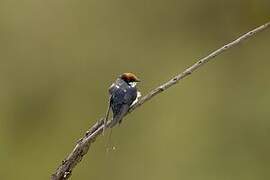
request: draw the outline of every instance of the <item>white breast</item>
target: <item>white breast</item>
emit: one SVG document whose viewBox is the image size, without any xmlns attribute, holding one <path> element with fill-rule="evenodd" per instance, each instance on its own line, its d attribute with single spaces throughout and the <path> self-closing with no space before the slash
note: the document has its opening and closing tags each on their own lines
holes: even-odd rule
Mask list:
<svg viewBox="0 0 270 180">
<path fill-rule="evenodd" d="M 133 103 L 130 105 L 132 106 L 136 103 L 137 103 L 140 97 L 142 96 L 140 92 L 138 90 L 137 92 L 137 96 Z"/>
<path fill-rule="evenodd" d="M 137 83 L 138 82 L 129 82 L 129 84 L 131 87 L 135 87 Z"/>
</svg>

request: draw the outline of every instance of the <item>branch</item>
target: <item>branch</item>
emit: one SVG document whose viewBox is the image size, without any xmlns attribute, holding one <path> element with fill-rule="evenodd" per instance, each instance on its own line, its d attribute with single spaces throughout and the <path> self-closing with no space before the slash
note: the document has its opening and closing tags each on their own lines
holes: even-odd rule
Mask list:
<svg viewBox="0 0 270 180">
<path fill-rule="evenodd" d="M 151 99 L 158 94 L 166 90 L 177 83 L 182 79 L 186 77 L 203 65 L 218 55 L 231 48 L 239 44 L 245 40 L 270 27 L 270 22 L 265 24 L 258 27 L 253 30 L 246 33 L 235 40 L 227 44 L 211 53 L 207 56 L 201 59 L 181 73 L 177 75 L 173 78 L 150 92 L 142 98 L 135 104 L 129 109 L 129 113 L 133 111 L 137 108 L 142 105 L 147 101 Z M 104 123 L 104 119 L 100 119 L 87 131 L 83 138 L 80 139 L 73 150 L 62 162 L 57 169 L 55 173 L 51 175 L 51 180 L 63 180 L 68 179 L 71 175 L 72 171 L 78 163 L 82 160 L 83 156 L 87 153 L 90 146 L 103 131 Z M 106 126 L 110 126 L 113 120 L 109 120 Z"/>
</svg>

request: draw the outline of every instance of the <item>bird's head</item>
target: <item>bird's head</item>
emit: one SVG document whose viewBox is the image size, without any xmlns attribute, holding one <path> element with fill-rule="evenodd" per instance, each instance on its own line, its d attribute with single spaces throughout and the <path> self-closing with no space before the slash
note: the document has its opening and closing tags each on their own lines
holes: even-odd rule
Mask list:
<svg viewBox="0 0 270 180">
<path fill-rule="evenodd" d="M 141 81 L 140 80 L 136 75 L 135 77 L 135 74 L 131 73 L 124 73 L 119 77 L 130 85 L 134 87 L 135 85 L 136 87 L 136 83 Z"/>
</svg>

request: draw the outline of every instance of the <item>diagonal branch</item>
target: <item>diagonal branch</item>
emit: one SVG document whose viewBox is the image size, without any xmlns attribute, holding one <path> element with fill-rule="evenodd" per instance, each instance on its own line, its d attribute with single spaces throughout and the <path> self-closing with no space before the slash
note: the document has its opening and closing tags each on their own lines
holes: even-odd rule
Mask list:
<svg viewBox="0 0 270 180">
<path fill-rule="evenodd" d="M 151 99 L 158 94 L 166 90 L 177 83 L 182 79 L 186 77 L 206 63 L 218 55 L 231 48 L 239 44 L 245 40 L 270 27 L 270 22 L 267 23 L 256 28 L 252 30 L 241 36 L 235 40 L 227 44 L 211 53 L 207 56 L 201 59 L 181 73 L 177 75 L 173 78 L 160 86 L 154 89 L 142 98 L 135 104 L 129 109 L 129 113 L 133 111 L 147 101 Z M 51 177 L 52 180 L 63 180 L 68 179 L 71 175 L 72 171 L 78 163 L 82 160 L 83 156 L 87 153 L 90 146 L 95 140 L 103 131 L 104 123 L 104 118 L 95 123 L 77 143 L 75 147 L 71 153 L 65 158 Z M 108 127 L 112 122 L 111 120 L 106 123 Z"/>
</svg>

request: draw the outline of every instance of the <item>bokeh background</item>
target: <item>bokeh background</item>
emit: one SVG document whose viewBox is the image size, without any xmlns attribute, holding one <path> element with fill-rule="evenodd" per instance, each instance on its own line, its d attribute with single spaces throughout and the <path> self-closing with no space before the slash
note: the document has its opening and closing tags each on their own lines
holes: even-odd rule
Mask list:
<svg viewBox="0 0 270 180">
<path fill-rule="evenodd" d="M 107 89 L 117 76 L 124 72 L 135 72 L 142 81 L 139 87 L 143 94 L 177 74 L 200 58 L 249 30 L 268 21 L 270 16 L 270 0 L 228 0 L 224 1 L 208 0 L 193 1 L 187 0 L 136 0 L 91 0 L 87 1 L 77 0 L 1 0 L 0 5 L 0 141 L 0 176 L 3 180 L 26 179 L 24 180 L 48 179 L 62 160 L 73 148 L 75 143 L 93 123 L 104 115 L 107 105 Z M 270 180 L 270 80 L 269 62 L 270 56 L 270 31 L 268 30 L 239 46 L 223 54 L 174 87 L 156 97 L 128 116 L 122 124 L 113 131 L 111 145 L 117 148 L 106 153 L 106 144 L 108 136 L 98 138 L 86 156 L 73 172 L 72 179 L 149 180 L 177 179 L 194 180 Z"/>
</svg>

